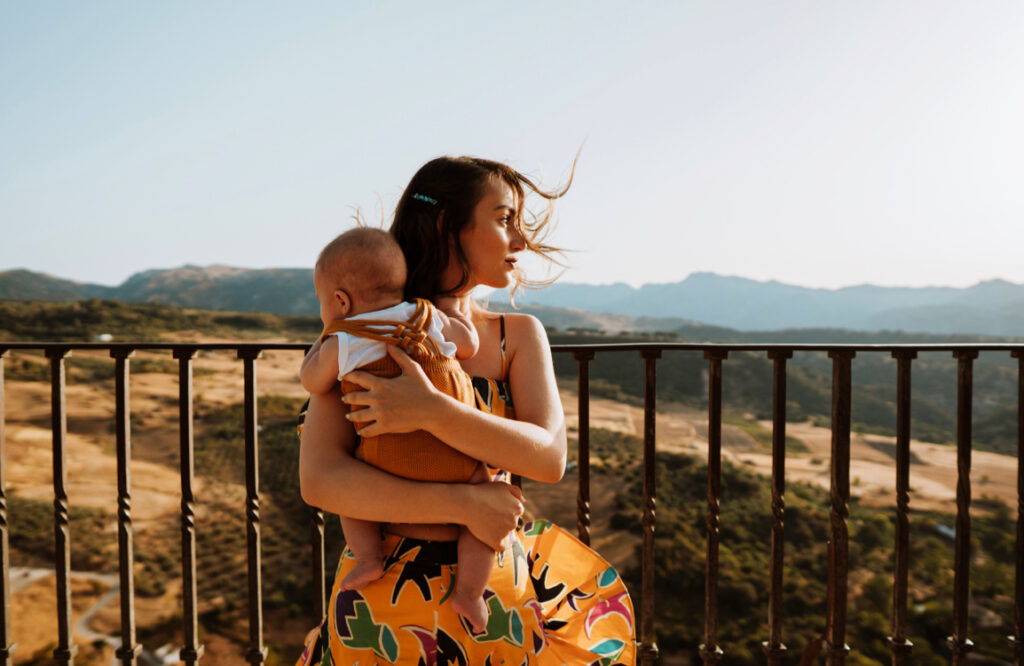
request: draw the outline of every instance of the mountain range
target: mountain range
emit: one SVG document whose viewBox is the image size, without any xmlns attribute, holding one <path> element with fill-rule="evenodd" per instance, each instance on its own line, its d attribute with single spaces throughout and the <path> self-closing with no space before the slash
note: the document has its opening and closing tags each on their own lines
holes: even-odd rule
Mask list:
<svg viewBox="0 0 1024 666">
<path fill-rule="evenodd" d="M 1024 285 L 994 279 L 965 288 L 939 287 L 905 288 L 864 285 L 834 289 L 820 289 L 706 273 L 695 273 L 680 282 L 632 286 L 622 283 L 599 285 L 560 282 L 540 291 L 522 291 L 516 303 L 552 328 L 586 327 L 609 331 L 671 331 L 698 323 L 741 330 L 771 331 L 801 328 L 839 328 L 862 331 L 894 330 L 938 334 L 975 334 L 1001 336 L 1024 336 Z M 117 287 L 71 281 L 22 269 L 0 271 L 0 299 L 66 301 L 96 298 L 134 302 L 152 302 L 196 308 L 287 314 L 317 314 L 318 306 L 312 290 L 312 269 L 244 269 L 217 265 L 203 267 L 189 265 L 173 269 L 155 269 L 134 274 Z M 493 307 L 503 308 L 508 300 L 502 291 L 490 298 Z"/>
<path fill-rule="evenodd" d="M 937 287 L 910 288 L 863 285 L 834 289 L 820 289 L 706 273 L 694 273 L 679 283 L 647 284 L 637 288 L 621 283 L 602 285 L 557 283 L 542 291 L 528 292 L 519 299 L 522 303 L 558 307 L 572 307 L 592 312 L 636 316 L 675 317 L 733 329 L 766 331 L 799 328 L 840 328 L 865 331 L 894 330 L 940 334 L 981 334 L 1003 336 L 1024 336 L 1024 285 L 1001 280 L 984 281 L 967 288 Z"/>
</svg>

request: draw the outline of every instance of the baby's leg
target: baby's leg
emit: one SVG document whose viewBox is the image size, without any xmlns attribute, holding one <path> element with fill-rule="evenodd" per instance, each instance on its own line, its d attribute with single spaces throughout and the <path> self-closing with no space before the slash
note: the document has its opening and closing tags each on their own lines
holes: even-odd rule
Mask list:
<svg viewBox="0 0 1024 666">
<path fill-rule="evenodd" d="M 476 632 L 481 632 L 486 628 L 488 616 L 487 606 L 483 599 L 483 593 L 494 565 L 495 553 L 489 547 L 472 535 L 468 528 L 462 526 L 458 540 L 458 567 L 454 593 L 452 599 L 453 608 L 461 615 L 467 618 Z"/>
<path fill-rule="evenodd" d="M 454 593 L 452 599 L 453 608 L 461 615 L 467 618 L 476 632 L 482 632 L 486 627 L 488 616 L 487 606 L 483 599 L 483 593 L 494 565 L 495 553 L 485 544 L 472 535 L 469 529 L 462 525 L 458 539 L 458 567 Z M 479 483 L 490 479 L 483 464 L 479 464 L 470 482 Z"/>
<path fill-rule="evenodd" d="M 383 574 L 383 561 L 381 549 L 381 535 L 379 523 L 342 516 L 340 518 L 347 545 L 355 557 L 356 562 L 353 568 L 339 584 L 341 590 L 357 590 L 361 589 L 371 582 L 380 578 Z"/>
</svg>

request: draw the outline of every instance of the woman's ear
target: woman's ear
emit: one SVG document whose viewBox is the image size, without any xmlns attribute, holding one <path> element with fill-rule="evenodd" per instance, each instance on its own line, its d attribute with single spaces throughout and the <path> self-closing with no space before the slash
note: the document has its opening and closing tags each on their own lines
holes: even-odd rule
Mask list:
<svg viewBox="0 0 1024 666">
<path fill-rule="evenodd" d="M 445 212 L 443 209 L 438 215 L 436 222 L 436 226 L 438 237 L 442 236 L 444 232 L 443 228 L 443 224 Z M 455 240 L 453 235 L 449 235 L 447 239 L 447 249 L 449 253 L 454 252 Z"/>
<path fill-rule="evenodd" d="M 352 302 L 350 297 L 346 291 L 342 289 L 338 289 L 333 292 L 333 296 L 338 305 L 342 318 L 349 316 L 352 306 Z"/>
</svg>

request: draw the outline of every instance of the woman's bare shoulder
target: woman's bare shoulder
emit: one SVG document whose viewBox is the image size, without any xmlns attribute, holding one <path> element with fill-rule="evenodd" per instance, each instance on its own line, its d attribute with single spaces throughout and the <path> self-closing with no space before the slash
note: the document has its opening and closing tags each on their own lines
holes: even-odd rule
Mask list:
<svg viewBox="0 0 1024 666">
<path fill-rule="evenodd" d="M 523 313 L 507 313 L 505 317 L 505 321 L 507 348 L 511 361 L 519 351 L 532 355 L 538 353 L 549 353 L 549 345 L 546 331 L 542 323 L 534 316 Z"/>
<path fill-rule="evenodd" d="M 526 313 L 514 312 L 504 314 L 507 334 L 512 333 L 520 333 L 524 335 L 536 337 L 538 336 L 546 340 L 546 332 L 544 326 L 535 316 Z"/>
</svg>

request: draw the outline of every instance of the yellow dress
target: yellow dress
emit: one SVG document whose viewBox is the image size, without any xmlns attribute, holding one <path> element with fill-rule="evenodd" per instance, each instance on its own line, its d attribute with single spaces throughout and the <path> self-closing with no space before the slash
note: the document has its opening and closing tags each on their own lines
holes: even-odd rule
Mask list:
<svg viewBox="0 0 1024 666">
<path fill-rule="evenodd" d="M 342 553 L 324 621 L 309 633 L 297 666 L 367 666 L 398 664 L 414 666 L 581 665 L 607 666 L 635 663 L 634 614 L 630 597 L 615 568 L 568 532 L 550 522 L 539 520 L 522 525 L 497 558 L 484 595 L 490 614 L 485 630 L 478 633 L 447 604 L 457 572 L 456 542 L 432 542 L 387 534 L 384 543 L 385 575 L 359 591 L 340 591 L 338 585 L 356 561 L 347 549 Z M 507 380 L 473 379 L 480 409 L 514 418 Z M 503 378 L 505 374 L 504 323 L 501 319 Z"/>
</svg>

